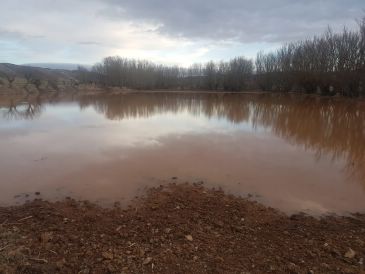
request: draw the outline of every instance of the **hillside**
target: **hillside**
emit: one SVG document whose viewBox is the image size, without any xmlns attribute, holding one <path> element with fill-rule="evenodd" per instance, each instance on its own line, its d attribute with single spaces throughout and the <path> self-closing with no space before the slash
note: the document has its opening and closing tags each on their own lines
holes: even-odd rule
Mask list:
<svg viewBox="0 0 365 274">
<path fill-rule="evenodd" d="M 23 66 L 6 63 L 0 63 L 0 93 L 37 93 L 47 91 L 59 91 L 77 88 L 78 83 L 75 71 L 55 69 L 51 69 L 27 66 Z"/>
<path fill-rule="evenodd" d="M 24 64 L 20 64 L 23 66 L 27 66 L 43 68 L 54 69 L 67 70 L 71 71 L 73 70 L 77 70 L 78 66 L 80 66 L 80 64 L 74 63 L 28 63 Z M 93 66 L 81 64 L 81 66 L 89 69 Z"/>
</svg>

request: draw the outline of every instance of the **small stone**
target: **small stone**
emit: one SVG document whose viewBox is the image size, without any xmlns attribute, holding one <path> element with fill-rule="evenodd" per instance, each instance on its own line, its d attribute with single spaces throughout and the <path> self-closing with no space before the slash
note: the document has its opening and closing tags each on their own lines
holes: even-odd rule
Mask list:
<svg viewBox="0 0 365 274">
<path fill-rule="evenodd" d="M 359 246 L 364 246 L 364 241 L 358 238 L 358 239 L 355 240 L 357 244 L 361 245 Z"/>
<path fill-rule="evenodd" d="M 340 252 L 336 249 L 332 249 L 334 250 L 331 250 L 331 254 L 334 256 L 341 257 L 342 256 Z"/>
<path fill-rule="evenodd" d="M 105 251 L 107 252 L 102 252 L 102 255 L 104 259 L 112 260 L 113 258 L 113 254 L 111 252 Z"/>
<path fill-rule="evenodd" d="M 346 252 L 344 256 L 347 258 L 351 259 L 355 257 L 356 253 L 355 251 L 350 248 L 349 248 L 347 252 Z"/>
<path fill-rule="evenodd" d="M 192 235 L 186 235 L 185 238 L 189 241 L 193 241 L 193 239 Z"/>
<path fill-rule="evenodd" d="M 148 257 L 143 260 L 143 265 L 145 265 L 149 264 L 152 260 L 152 258 L 150 257 Z"/>
<path fill-rule="evenodd" d="M 224 223 L 220 221 L 215 221 L 215 225 L 221 228 L 224 226 Z"/>
<path fill-rule="evenodd" d="M 170 178 L 173 180 L 179 179 L 178 178 L 174 176 L 175 177 Z"/>
<path fill-rule="evenodd" d="M 53 237 L 53 233 L 51 232 L 43 232 L 40 237 L 42 243 L 46 243 L 50 241 Z"/>
<path fill-rule="evenodd" d="M 163 231 L 167 234 L 169 234 L 170 233 L 172 229 L 171 228 L 167 228 Z"/>
<path fill-rule="evenodd" d="M 116 271 L 115 267 L 111 264 L 109 263 L 107 266 L 107 267 L 110 273 L 111 271 L 112 273 Z"/>
<path fill-rule="evenodd" d="M 292 271 L 296 271 L 297 267 L 297 265 L 291 262 L 290 262 L 288 266 L 288 269 Z"/>
<path fill-rule="evenodd" d="M 64 265 L 66 262 L 66 261 L 64 258 L 56 262 L 56 267 L 59 269 L 61 269 Z M 90 272 L 86 272 L 84 273 L 86 274 L 87 274 Z M 80 272 L 83 273 L 85 272 Z"/>
<path fill-rule="evenodd" d="M 36 193 L 35 191 L 35 195 L 39 196 L 40 194 L 41 193 L 37 191 Z"/>
<path fill-rule="evenodd" d="M 238 232 L 242 232 L 243 231 L 243 227 L 234 225 L 231 226 L 231 227 L 234 231 Z"/>
</svg>

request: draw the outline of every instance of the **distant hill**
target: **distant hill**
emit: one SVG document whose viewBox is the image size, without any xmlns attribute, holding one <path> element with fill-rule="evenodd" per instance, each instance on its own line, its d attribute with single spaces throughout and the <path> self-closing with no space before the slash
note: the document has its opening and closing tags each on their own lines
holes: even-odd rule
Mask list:
<svg viewBox="0 0 365 274">
<path fill-rule="evenodd" d="M 45 68 L 52 69 L 71 70 L 77 70 L 78 66 L 81 65 L 81 66 L 86 68 L 89 69 L 93 66 L 89 65 L 80 64 L 68 63 L 28 63 L 30 64 L 25 64 L 22 66 L 27 66 Z"/>
<path fill-rule="evenodd" d="M 30 93 L 44 91 L 56 91 L 74 88 L 78 85 L 77 72 L 63 69 L 53 69 L 29 66 L 24 66 L 5 63 L 0 63 L 0 92 L 5 93 L 22 92 L 26 92 Z"/>
</svg>

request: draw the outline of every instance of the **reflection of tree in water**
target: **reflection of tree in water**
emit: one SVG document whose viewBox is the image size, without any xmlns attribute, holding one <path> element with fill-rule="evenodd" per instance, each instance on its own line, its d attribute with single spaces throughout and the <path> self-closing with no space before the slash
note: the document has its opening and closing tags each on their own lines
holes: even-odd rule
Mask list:
<svg viewBox="0 0 365 274">
<path fill-rule="evenodd" d="M 336 160 L 346 159 L 346 168 L 349 174 L 359 176 L 365 186 L 365 102 L 345 99 L 310 97 L 305 95 L 271 94 L 246 94 L 162 93 L 135 93 L 124 95 L 81 95 L 74 98 L 54 96 L 43 100 L 52 103 L 78 101 L 81 109 L 91 106 L 104 115 L 109 119 L 118 120 L 152 116 L 157 114 L 187 112 L 196 116 L 203 116 L 209 118 L 223 118 L 234 123 L 249 122 L 255 127 L 263 127 L 269 129 L 276 135 L 297 145 L 301 145 L 308 149 L 315 151 L 317 157 L 329 156 Z M 32 119 L 38 117 L 42 110 L 40 98 L 31 98 L 27 100 L 17 100 L 22 104 L 11 102 L 3 115 L 8 119 Z"/>
<path fill-rule="evenodd" d="M 43 94 L 37 95 L 22 95 L 6 96 L 0 97 L 0 115 L 3 114 L 2 116 L 6 119 L 10 120 L 13 119 L 26 120 L 39 118 L 42 112 L 43 108 L 43 104 L 57 104 L 61 102 L 74 102 L 76 99 L 73 93 L 62 93 L 56 92 L 54 93 Z"/>
<path fill-rule="evenodd" d="M 89 96 L 81 97 L 79 102 L 82 109 L 91 105 L 99 112 L 103 113 L 108 119 L 117 120 L 142 117 L 149 117 L 158 114 L 170 112 L 174 113 L 187 112 L 196 116 L 204 115 L 209 118 L 217 117 L 224 118 L 233 122 L 240 122 L 248 120 L 249 116 L 249 101 L 245 100 L 240 100 L 236 97 L 232 100 L 233 97 L 228 94 L 188 94 L 178 93 L 174 94 L 170 93 L 158 93 L 144 94 L 135 94 L 112 96 Z"/>
<path fill-rule="evenodd" d="M 362 181 L 365 183 L 365 102 L 354 101 L 345 99 L 327 98 L 316 98 L 296 95 L 292 97 L 287 96 L 259 96 L 255 102 L 252 114 L 252 118 L 253 124 L 269 128 L 277 135 L 297 145 L 303 145 L 306 149 L 310 149 L 315 151 L 318 158 L 322 156 L 330 156 L 334 160 L 345 159 L 347 171 L 352 175 L 360 176 Z"/>
<path fill-rule="evenodd" d="M 15 100 L 11 100 L 10 103 L 8 107 L 3 113 L 4 118 L 8 120 L 25 119 L 29 120 L 30 119 L 34 119 L 39 117 L 42 111 L 42 105 L 40 100 L 36 99 L 35 100 L 31 100 L 16 102 Z"/>
<path fill-rule="evenodd" d="M 139 117 L 149 117 L 153 115 L 169 112 L 176 113 L 186 111 L 197 116 L 203 115 L 209 118 L 216 117 L 226 119 L 234 123 L 251 122 L 253 127 L 263 127 L 269 129 L 276 135 L 297 145 L 301 145 L 308 149 L 315 151 L 317 157 L 329 156 L 336 160 L 345 159 L 347 171 L 352 175 L 360 176 L 365 184 L 365 102 L 343 99 L 311 97 L 303 95 L 255 94 L 182 94 L 155 93 L 157 94 L 132 94 L 121 96 L 103 96 L 81 97 L 80 102 L 81 109 L 91 105 L 98 111 L 102 113 L 109 119 L 127 119 Z"/>
</svg>

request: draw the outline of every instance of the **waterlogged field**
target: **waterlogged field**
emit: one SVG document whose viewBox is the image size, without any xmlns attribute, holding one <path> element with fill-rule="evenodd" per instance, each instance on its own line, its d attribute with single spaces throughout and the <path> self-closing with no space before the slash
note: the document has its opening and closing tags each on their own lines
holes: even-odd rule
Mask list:
<svg viewBox="0 0 365 274">
<path fill-rule="evenodd" d="M 298 95 L 190 93 L 130 93 L 132 94 L 58 95 L 38 97 L 0 97 L 0 167 L 1 181 L 0 204 L 5 205 L 21 203 L 36 197 L 52 200 L 62 199 L 68 196 L 79 199 L 86 199 L 108 205 L 116 201 L 127 202 L 136 195 L 143 194 L 146 187 L 155 186 L 172 182 L 203 182 L 208 187 L 220 187 L 228 193 L 246 196 L 288 213 L 303 211 L 313 214 L 332 212 L 343 214 L 350 212 L 365 212 L 365 102 L 348 99 L 311 97 Z"/>
</svg>

